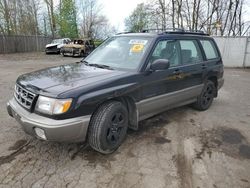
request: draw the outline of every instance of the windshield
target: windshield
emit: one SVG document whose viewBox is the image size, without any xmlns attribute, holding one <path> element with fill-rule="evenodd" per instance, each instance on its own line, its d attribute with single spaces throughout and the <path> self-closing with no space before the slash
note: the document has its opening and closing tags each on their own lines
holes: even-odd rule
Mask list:
<svg viewBox="0 0 250 188">
<path fill-rule="evenodd" d="M 112 68 L 123 69 L 136 70 L 138 67 L 146 51 L 152 40 L 152 38 L 144 37 L 120 36 L 116 36 L 118 37 L 113 37 L 107 40 L 85 59 L 85 61 L 89 64 L 96 64 L 108 66 Z"/>
<path fill-rule="evenodd" d="M 61 43 L 59 44 L 63 43 L 63 40 L 62 39 L 56 39 L 52 41 L 52 44 Z"/>
</svg>

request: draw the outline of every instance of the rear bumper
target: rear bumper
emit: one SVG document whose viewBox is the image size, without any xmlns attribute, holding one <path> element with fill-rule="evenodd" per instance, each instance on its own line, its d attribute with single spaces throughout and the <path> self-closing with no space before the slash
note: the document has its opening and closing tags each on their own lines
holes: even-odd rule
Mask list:
<svg viewBox="0 0 250 188">
<path fill-rule="evenodd" d="M 10 116 L 14 117 L 20 124 L 25 132 L 30 135 L 37 137 L 41 139 L 35 132 L 35 128 L 39 128 L 43 130 L 46 137 L 45 141 L 46 140 L 50 141 L 69 142 L 78 142 L 85 141 L 86 136 L 90 119 L 90 115 L 88 116 L 78 117 L 69 119 L 61 120 L 56 120 L 38 115 L 38 114 L 28 112 L 19 105 L 13 97 L 7 104 L 7 110 Z"/>
<path fill-rule="evenodd" d="M 219 80 L 218 78 L 218 91 L 224 84 L 224 78 L 220 78 Z"/>
</svg>

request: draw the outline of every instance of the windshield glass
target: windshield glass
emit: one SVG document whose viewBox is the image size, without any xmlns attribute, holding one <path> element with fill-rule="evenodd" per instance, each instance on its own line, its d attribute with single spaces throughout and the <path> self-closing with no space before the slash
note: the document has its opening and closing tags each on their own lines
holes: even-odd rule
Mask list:
<svg viewBox="0 0 250 188">
<path fill-rule="evenodd" d="M 62 39 L 56 39 L 52 41 L 52 44 L 61 43 L 59 44 L 63 43 L 63 40 Z"/>
<path fill-rule="evenodd" d="M 116 36 L 118 37 L 113 37 L 107 40 L 84 60 L 90 64 L 96 64 L 105 65 L 111 67 L 111 68 L 135 70 L 137 69 L 146 51 L 152 40 L 152 38 L 144 37 L 120 36 Z"/>
</svg>

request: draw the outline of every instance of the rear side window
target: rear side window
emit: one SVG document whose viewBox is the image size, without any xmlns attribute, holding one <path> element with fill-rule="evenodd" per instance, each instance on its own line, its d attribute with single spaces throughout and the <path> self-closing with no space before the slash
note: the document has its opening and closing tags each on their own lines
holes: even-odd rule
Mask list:
<svg viewBox="0 0 250 188">
<path fill-rule="evenodd" d="M 214 42 L 213 42 L 210 40 L 200 40 L 201 43 L 205 53 L 207 59 L 210 60 L 214 59 L 219 58 L 219 56 L 215 46 Z"/>
<path fill-rule="evenodd" d="M 198 63 L 202 61 L 202 57 L 200 49 L 196 40 L 180 40 L 181 55 L 182 59 L 182 63 L 185 64 L 191 64 Z"/>
</svg>

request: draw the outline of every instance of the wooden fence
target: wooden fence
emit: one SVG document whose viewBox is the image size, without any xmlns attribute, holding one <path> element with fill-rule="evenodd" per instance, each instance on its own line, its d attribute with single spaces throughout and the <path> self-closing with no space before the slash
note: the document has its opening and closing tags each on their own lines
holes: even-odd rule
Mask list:
<svg viewBox="0 0 250 188">
<path fill-rule="evenodd" d="M 51 42 L 52 40 L 52 38 L 43 36 L 35 36 L 37 35 L 31 36 L 13 35 L 0 35 L 0 54 L 3 53 L 12 53 L 25 52 L 40 51 L 44 51 L 45 47 L 45 45 Z"/>
</svg>

